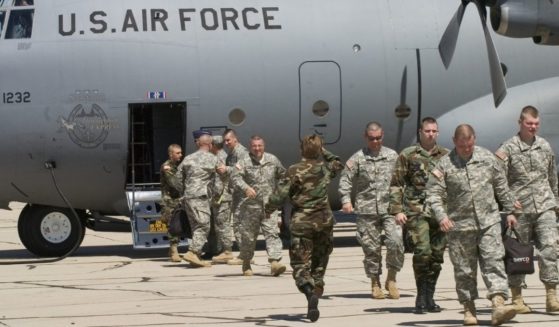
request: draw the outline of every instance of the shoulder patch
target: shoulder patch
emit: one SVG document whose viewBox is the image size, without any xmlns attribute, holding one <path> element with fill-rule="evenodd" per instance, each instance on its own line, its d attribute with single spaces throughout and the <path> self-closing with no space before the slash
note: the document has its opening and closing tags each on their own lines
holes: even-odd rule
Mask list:
<svg viewBox="0 0 559 327">
<path fill-rule="evenodd" d="M 354 164 L 353 160 L 348 160 L 346 163 L 346 167 L 350 170 L 352 170 L 354 166 Z"/>
<path fill-rule="evenodd" d="M 171 167 L 168 165 L 164 165 L 163 167 L 163 171 L 165 171 L 166 172 L 171 170 Z"/>
<path fill-rule="evenodd" d="M 235 165 L 236 169 L 240 171 L 241 169 L 242 171 L 242 166 L 238 163 L 236 164 Z"/>
<path fill-rule="evenodd" d="M 495 152 L 495 155 L 500 159 L 504 161 L 507 160 L 508 155 L 504 152 L 499 150 Z"/>
<path fill-rule="evenodd" d="M 442 180 L 444 175 L 440 170 L 436 169 L 435 168 L 432 172 L 432 173 L 437 179 Z"/>
</svg>

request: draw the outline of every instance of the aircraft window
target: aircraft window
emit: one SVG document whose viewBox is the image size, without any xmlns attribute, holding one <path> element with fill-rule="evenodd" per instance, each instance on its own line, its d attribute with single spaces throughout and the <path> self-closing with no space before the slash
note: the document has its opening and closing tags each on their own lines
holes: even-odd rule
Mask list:
<svg viewBox="0 0 559 327">
<path fill-rule="evenodd" d="M 401 104 L 397 106 L 395 110 L 395 114 L 398 119 L 405 119 L 409 117 L 411 113 L 411 108 L 406 104 Z"/>
<path fill-rule="evenodd" d="M 238 108 L 234 108 L 234 109 L 230 111 L 229 115 L 229 119 L 232 124 L 235 125 L 240 125 L 244 122 L 246 118 L 246 114 L 245 113 L 242 109 Z"/>
<path fill-rule="evenodd" d="M 15 2 L 15 6 L 32 6 L 34 3 L 34 1 L 32 0 L 16 0 Z"/>
<path fill-rule="evenodd" d="M 323 117 L 328 113 L 330 108 L 328 103 L 322 100 L 319 100 L 314 103 L 312 108 L 313 114 L 319 117 Z"/>
<path fill-rule="evenodd" d="M 15 39 L 30 38 L 32 32 L 33 14 L 34 10 L 12 10 L 10 16 L 8 24 L 5 39 Z"/>
<path fill-rule="evenodd" d="M 4 21 L 5 13 L 5 12 L 0 11 L 0 35 L 2 34 Z"/>
</svg>

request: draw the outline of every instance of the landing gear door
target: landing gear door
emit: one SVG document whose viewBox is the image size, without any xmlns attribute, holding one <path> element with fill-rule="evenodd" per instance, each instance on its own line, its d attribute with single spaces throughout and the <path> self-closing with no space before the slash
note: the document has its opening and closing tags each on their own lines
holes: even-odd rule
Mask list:
<svg viewBox="0 0 559 327">
<path fill-rule="evenodd" d="M 341 99 L 341 70 L 339 65 L 333 61 L 308 61 L 301 64 L 299 68 L 299 84 L 300 90 L 299 113 L 299 135 L 301 139 L 306 135 L 315 134 L 322 136 L 326 144 L 331 144 L 335 143 L 340 139 L 342 106 Z"/>
</svg>

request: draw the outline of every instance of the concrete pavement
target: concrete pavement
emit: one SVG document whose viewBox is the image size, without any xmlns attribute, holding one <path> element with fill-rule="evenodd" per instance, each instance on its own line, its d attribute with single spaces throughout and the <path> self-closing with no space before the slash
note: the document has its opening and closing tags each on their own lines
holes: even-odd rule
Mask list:
<svg viewBox="0 0 559 327">
<path fill-rule="evenodd" d="M 71 257 L 52 263 L 41 263 L 23 248 L 17 236 L 17 217 L 23 205 L 12 203 L 13 211 L 0 211 L 0 326 L 204 326 L 222 324 L 229 326 L 308 326 L 305 297 L 295 289 L 290 266 L 285 274 L 279 277 L 271 277 L 265 254 L 261 247 L 256 253 L 253 277 L 242 277 L 240 266 L 216 265 L 210 268 L 189 268 L 186 263 L 175 264 L 167 261 L 166 250 L 132 250 L 130 232 L 94 232 L 88 230 L 81 248 Z M 321 315 L 315 326 L 462 326 L 462 306 L 457 302 L 451 263 L 446 258 L 435 300 L 445 309 L 442 313 L 414 314 L 415 287 L 411 263 L 411 255 L 407 253 L 404 269 L 397 277 L 402 299 L 373 300 L 370 296 L 370 282 L 365 276 L 362 264 L 362 250 L 354 241 L 354 224 L 345 221 L 336 227 L 336 246 L 327 272 L 325 294 L 319 304 Z M 545 314 L 545 291 L 535 272 L 527 281 L 526 300 L 537 313 L 519 316 L 504 326 L 558 326 L 559 316 Z M 490 302 L 480 298 L 476 303 L 481 324 L 490 325 Z M 479 279 L 480 295 L 485 296 L 484 283 Z M 283 263 L 289 263 L 288 253 L 285 249 Z"/>
</svg>

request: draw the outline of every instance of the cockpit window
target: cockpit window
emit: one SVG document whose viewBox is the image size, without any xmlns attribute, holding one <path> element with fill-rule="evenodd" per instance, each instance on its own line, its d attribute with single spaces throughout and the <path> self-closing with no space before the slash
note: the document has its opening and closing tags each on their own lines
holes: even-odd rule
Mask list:
<svg viewBox="0 0 559 327">
<path fill-rule="evenodd" d="M 32 30 L 34 10 L 34 0 L 0 0 L 0 37 L 2 34 L 4 39 L 21 39 L 30 38 L 32 34 Z"/>
<path fill-rule="evenodd" d="M 15 6 L 31 6 L 35 3 L 34 2 L 33 0 L 15 0 Z"/>
<path fill-rule="evenodd" d="M 4 11 L 0 11 L 0 35 L 2 34 L 4 21 L 5 16 L 5 12 Z"/>
<path fill-rule="evenodd" d="M 10 14 L 9 21 L 7 27 L 5 38 L 8 39 L 15 39 L 30 38 L 32 33 L 33 11 L 35 10 L 12 10 Z"/>
</svg>

